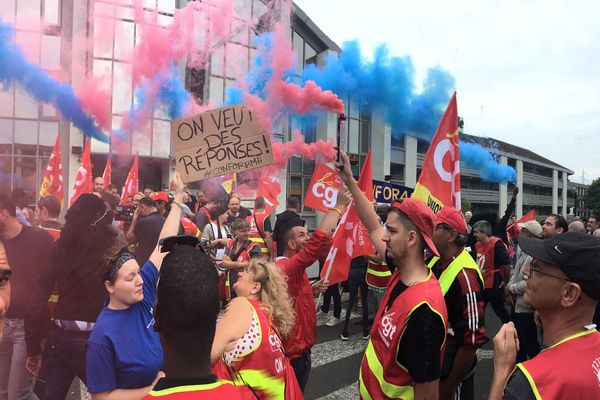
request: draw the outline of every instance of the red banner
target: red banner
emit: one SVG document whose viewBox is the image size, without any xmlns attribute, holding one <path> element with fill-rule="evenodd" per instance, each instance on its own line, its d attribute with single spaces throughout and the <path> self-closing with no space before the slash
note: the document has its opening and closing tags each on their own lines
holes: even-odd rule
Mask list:
<svg viewBox="0 0 600 400">
<path fill-rule="evenodd" d="M 321 278 L 325 278 L 330 284 L 341 282 L 347 280 L 352 259 L 361 256 L 375 253 L 375 249 L 370 240 L 368 232 L 360 220 L 355 208 L 352 203 L 345 211 L 333 235 L 332 246 L 325 263 L 325 268 L 322 269 Z M 373 201 L 373 190 L 372 175 L 371 154 L 369 150 L 359 178 L 358 185 L 370 201 Z"/>
<path fill-rule="evenodd" d="M 322 212 L 326 212 L 335 206 L 337 199 L 337 194 L 342 185 L 341 179 L 336 171 L 320 161 L 318 161 L 306 194 L 305 196 L 304 205 Z"/>
<path fill-rule="evenodd" d="M 507 230 L 507 236 L 509 241 L 513 240 L 519 235 L 520 231 L 519 224 L 534 220 L 536 220 L 536 210 L 534 209 L 529 212 L 523 216 L 514 223 L 507 227 L 506 232 Z"/>
<path fill-rule="evenodd" d="M 270 176 L 261 176 L 258 186 L 257 193 L 257 197 L 262 196 L 265 200 L 265 210 L 266 214 L 270 214 L 271 212 L 275 210 L 279 203 L 277 198 L 281 190 L 280 183 L 278 175 L 277 170 L 273 170 Z"/>
<path fill-rule="evenodd" d="M 71 197 L 70 205 L 73 205 L 74 203 L 81 194 L 88 193 L 92 193 L 93 189 L 93 181 L 90 155 L 91 147 L 91 142 L 89 138 L 85 142 L 79 169 L 76 178 Z"/>
<path fill-rule="evenodd" d="M 138 165 L 138 155 L 136 154 L 135 158 L 126 180 L 123 190 L 121 198 L 121 204 L 126 204 L 128 197 L 132 196 L 139 192 L 139 187 L 138 189 L 139 184 Z"/>
<path fill-rule="evenodd" d="M 425 156 L 421 173 L 412 197 L 422 200 L 436 213 L 444 206 L 450 206 L 458 210 L 461 210 L 460 179 L 460 163 L 456 93 L 454 93 L 440 122 Z"/>
<path fill-rule="evenodd" d="M 107 160 L 105 168 L 103 174 L 102 178 L 103 178 L 105 186 L 105 190 L 108 192 L 109 190 L 110 192 L 109 187 L 111 184 L 111 156 L 109 153 Z"/>
<path fill-rule="evenodd" d="M 64 195 L 61 160 L 60 145 L 60 134 L 57 134 L 57 136 L 54 147 L 43 177 L 40 192 L 40 198 L 43 198 L 52 195 L 58 199 L 62 208 Z"/>
</svg>

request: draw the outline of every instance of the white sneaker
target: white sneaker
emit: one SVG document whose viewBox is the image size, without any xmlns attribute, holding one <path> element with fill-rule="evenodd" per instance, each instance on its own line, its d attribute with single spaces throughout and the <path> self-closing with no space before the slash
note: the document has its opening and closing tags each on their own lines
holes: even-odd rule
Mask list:
<svg viewBox="0 0 600 400">
<path fill-rule="evenodd" d="M 329 314 L 324 312 L 323 312 L 321 308 L 319 307 L 318 311 L 316 312 L 316 316 L 319 317 L 325 316 Z"/>
<path fill-rule="evenodd" d="M 333 316 L 329 318 L 329 319 L 325 324 L 326 326 L 330 326 L 330 327 L 338 325 L 341 321 L 341 318 L 337 318 Z"/>
</svg>

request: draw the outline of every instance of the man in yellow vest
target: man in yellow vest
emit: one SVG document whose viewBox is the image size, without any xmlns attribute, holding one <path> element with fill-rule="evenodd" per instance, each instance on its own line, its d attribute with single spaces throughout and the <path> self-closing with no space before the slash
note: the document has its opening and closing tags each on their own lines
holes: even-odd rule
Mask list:
<svg viewBox="0 0 600 400">
<path fill-rule="evenodd" d="M 436 226 L 432 239 L 440 255 L 431 259 L 428 265 L 438 279 L 444 296 L 448 313 L 448 330 L 446 350 L 442 366 L 440 381 L 440 399 L 454 399 L 456 393 L 461 400 L 474 399 L 474 369 L 477 362 L 475 351 L 488 341 L 484 325 L 483 279 L 477 264 L 465 249 L 468 231 L 465 220 L 460 212 L 450 207 L 444 207 L 436 216 Z"/>
<path fill-rule="evenodd" d="M 494 374 L 489 399 L 600 399 L 600 335 L 592 321 L 595 309 L 600 297 L 600 240 L 582 232 L 567 232 L 544 240 L 531 237 L 520 238 L 520 247 L 523 252 L 533 257 L 533 261 L 525 267 L 524 273 L 527 280 L 524 301 L 538 312 L 543 328 L 543 341 L 545 349 L 533 358 L 515 366 L 516 353 L 519 345 L 513 322 L 504 325 L 494 339 Z"/>
</svg>

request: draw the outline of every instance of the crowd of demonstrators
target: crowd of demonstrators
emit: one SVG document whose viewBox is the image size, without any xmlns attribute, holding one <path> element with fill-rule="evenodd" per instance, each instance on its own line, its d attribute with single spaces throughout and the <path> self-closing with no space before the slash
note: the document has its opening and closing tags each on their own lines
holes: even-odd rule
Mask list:
<svg viewBox="0 0 600 400">
<path fill-rule="evenodd" d="M 140 267 L 134 254 L 125 246 L 118 242 L 107 254 L 102 276 L 109 300 L 100 313 L 90 335 L 86 356 L 87 385 L 93 399 L 140 399 L 148 393 L 162 374 L 163 360 L 162 348 L 157 334 L 153 328 L 153 309 L 156 298 L 156 287 L 165 253 L 161 251 L 160 240 L 172 236 L 176 236 L 178 232 L 183 198 L 183 182 L 177 173 L 173 181 L 175 188 L 174 205 L 163 225 L 153 251 L 144 265 Z"/>
<path fill-rule="evenodd" d="M 600 299 L 600 240 L 580 232 L 567 232 L 541 240 L 533 237 L 522 237 L 521 250 L 532 257 L 532 262 L 525 267 L 524 274 L 528 277 L 524 298 L 525 302 L 537 311 L 544 329 L 543 338 L 544 351 L 529 360 L 514 365 L 520 345 L 515 327 L 512 323 L 504 325 L 494 339 L 494 374 L 489 399 L 591 399 L 600 398 L 600 385 L 598 379 L 600 368 L 600 335 L 592 322 L 595 307 Z"/>
<path fill-rule="evenodd" d="M 534 310 L 525 302 L 524 298 L 527 282 L 525 271 L 526 267 L 531 263 L 532 257 L 519 249 L 516 263 L 511 272 L 510 280 L 505 289 L 506 296 L 513 307 L 513 313 L 511 317 L 517 331 L 520 347 L 517 353 L 516 361 L 521 362 L 533 357 L 539 353 L 540 347 L 537 337 L 537 326 L 534 319 Z M 524 223 L 519 224 L 520 234 L 520 238 L 527 237 L 542 238 L 542 226 L 536 221 L 532 220 Z"/>
<path fill-rule="evenodd" d="M 384 230 L 371 203 L 360 189 L 352 174 L 348 156 L 342 152 L 343 163 L 335 164 L 341 177 L 352 194 L 357 213 L 368 231 L 370 239 L 379 254 L 384 254 L 389 268 L 394 270 L 390 282 L 372 326 L 370 339 L 363 358 L 359 375 L 359 390 L 363 398 L 437 398 L 439 393 L 439 382 L 447 323 L 446 305 L 438 282 L 424 262 L 423 256 L 426 249 L 435 255 L 439 255 L 431 238 L 435 229 L 435 215 L 427 205 L 420 200 L 410 199 L 392 203 Z"/>
<path fill-rule="evenodd" d="M 251 213 L 246 219 L 250 225 L 249 237 L 252 242 L 259 244 L 261 251 L 265 257 L 272 259 L 273 251 L 273 244 L 272 231 L 273 231 L 270 218 L 265 209 L 266 206 L 264 197 L 258 196 L 254 202 L 254 208 Z"/>
<path fill-rule="evenodd" d="M 239 278 L 234 287 L 238 296 L 228 304 L 223 318 L 218 322 L 211 352 L 211 360 L 219 378 L 232 381 L 239 386 L 247 386 L 260 399 L 290 399 L 303 398 L 296 377 L 283 348 L 282 338 L 288 338 L 294 325 L 294 313 L 284 277 L 275 264 L 259 259 L 253 259 L 239 274 Z"/>
<path fill-rule="evenodd" d="M 460 399 L 474 399 L 474 381 L 475 367 L 477 363 L 476 350 L 488 341 L 484 324 L 484 279 L 477 264 L 465 248 L 468 232 L 466 223 L 460 212 L 450 207 L 443 207 L 436 216 L 436 225 L 432 238 L 440 257 L 433 257 L 428 264 L 439 281 L 448 314 L 448 330 L 446 340 L 446 347 L 440 375 L 440 399 L 455 399 L 455 392 Z"/>
<path fill-rule="evenodd" d="M 0 194 L 0 240 L 4 248 L 6 259 L 12 273 L 10 277 L 12 288 L 10 300 L 10 308 L 2 313 L 4 317 L 3 326 L 3 339 L 0 345 L 0 398 L 19 399 L 34 399 L 33 390 L 35 382 L 35 377 L 27 372 L 26 367 L 28 355 L 32 349 L 26 339 L 25 328 L 29 318 L 32 305 L 31 296 L 37 278 L 44 273 L 45 263 L 50 254 L 54 240 L 52 236 L 45 230 L 20 223 L 17 217 L 17 207 L 12 198 L 4 194 Z M 50 293 L 49 291 L 44 302 L 44 309 L 47 309 L 47 304 Z M 8 279 L 7 273 L 3 270 L 3 279 Z"/>
<path fill-rule="evenodd" d="M 287 277 L 288 294 L 294 301 L 295 324 L 289 337 L 284 339 L 284 348 L 294 370 L 298 382 L 302 391 L 306 388 L 311 368 L 310 350 L 316 341 L 316 306 L 314 300 L 314 295 L 319 292 L 323 292 L 328 288 L 322 279 L 311 286 L 306 271 L 312 264 L 325 257 L 331 247 L 332 241 L 331 233 L 335 229 L 344 209 L 350 204 L 350 198 L 347 190 L 339 190 L 336 205 L 324 215 L 316 230 L 310 237 L 304 222 L 295 211 L 289 209 L 278 215 L 274 236 L 280 256 L 276 260 L 277 265 Z"/>
<path fill-rule="evenodd" d="M 227 213 L 224 212 L 204 227 L 201 242 L 207 254 L 215 261 L 220 265 L 228 243 L 228 239 L 232 238 L 232 233 L 226 223 L 227 219 Z"/>
</svg>

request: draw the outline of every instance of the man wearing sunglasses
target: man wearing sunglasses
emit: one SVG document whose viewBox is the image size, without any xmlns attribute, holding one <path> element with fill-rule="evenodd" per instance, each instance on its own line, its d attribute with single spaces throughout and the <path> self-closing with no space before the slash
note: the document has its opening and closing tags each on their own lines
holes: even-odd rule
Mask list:
<svg viewBox="0 0 600 400">
<path fill-rule="evenodd" d="M 527 237 L 520 240 L 521 250 L 534 258 L 530 266 L 525 268 L 527 283 L 524 301 L 538 311 L 544 330 L 544 350 L 535 357 L 514 367 L 516 354 L 519 346 L 516 332 L 513 323 L 505 324 L 495 338 L 494 376 L 489 399 L 600 399 L 600 336 L 591 320 L 600 297 L 600 240 L 580 232 L 568 232 L 545 240 Z"/>
</svg>

